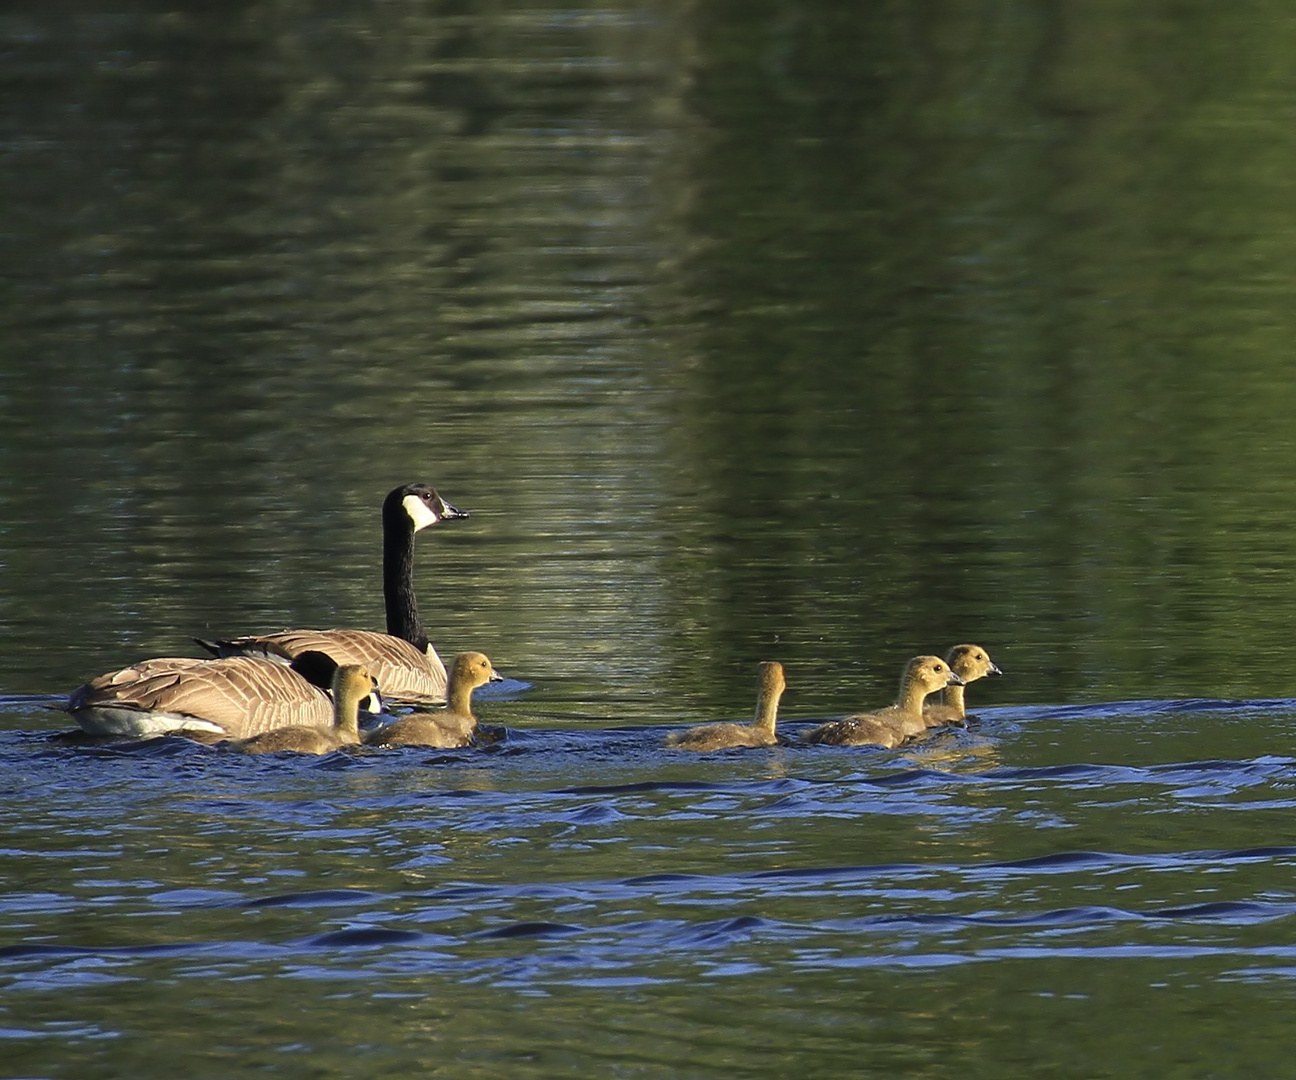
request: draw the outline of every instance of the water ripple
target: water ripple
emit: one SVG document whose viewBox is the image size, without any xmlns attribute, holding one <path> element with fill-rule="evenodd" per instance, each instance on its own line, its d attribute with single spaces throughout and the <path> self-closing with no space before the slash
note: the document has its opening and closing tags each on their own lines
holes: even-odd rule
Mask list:
<svg viewBox="0 0 1296 1080">
<path fill-rule="evenodd" d="M 683 756 L 660 746 L 667 727 L 515 732 L 489 753 L 357 752 L 304 761 L 251 760 L 181 740 L 69 747 L 27 734 L 0 734 L 0 867 L 21 867 L 24 886 L 0 892 L 10 940 L 0 951 L 0 981 L 12 992 L 65 990 L 151 979 L 399 980 L 433 975 L 468 985 L 613 987 L 757 977 L 778 970 L 929 970 L 1007 960 L 1228 958 L 1229 972 L 1296 971 L 1296 958 L 1282 941 L 1256 941 L 1296 922 L 1296 847 L 1275 842 L 1293 797 L 1292 758 L 1274 753 L 1233 760 L 1206 753 L 1146 761 L 1036 761 L 1006 765 L 984 751 L 1038 724 L 1136 717 L 1132 704 L 985 711 L 973 733 L 949 733 L 913 753 L 784 747 L 744 754 Z M 1158 702 L 1139 706 L 1174 713 L 1181 728 L 1195 715 L 1275 714 L 1290 703 Z M 1249 828 L 1222 828 L 1224 809 Z M 1131 814 L 1149 827 L 1130 831 Z"/>
<path fill-rule="evenodd" d="M 245 902 L 247 907 L 308 907 L 342 905 L 352 905 L 360 901 L 377 899 L 374 895 L 360 890 L 346 889 L 317 890 L 264 897 Z"/>
</svg>

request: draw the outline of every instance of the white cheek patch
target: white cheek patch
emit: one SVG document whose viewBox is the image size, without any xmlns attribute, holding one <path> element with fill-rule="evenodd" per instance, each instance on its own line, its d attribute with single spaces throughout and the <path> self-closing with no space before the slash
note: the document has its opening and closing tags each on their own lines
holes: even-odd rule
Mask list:
<svg viewBox="0 0 1296 1080">
<path fill-rule="evenodd" d="M 419 496 L 410 494 L 404 497 L 403 505 L 407 513 L 413 522 L 415 532 L 436 523 L 441 519 Z"/>
</svg>

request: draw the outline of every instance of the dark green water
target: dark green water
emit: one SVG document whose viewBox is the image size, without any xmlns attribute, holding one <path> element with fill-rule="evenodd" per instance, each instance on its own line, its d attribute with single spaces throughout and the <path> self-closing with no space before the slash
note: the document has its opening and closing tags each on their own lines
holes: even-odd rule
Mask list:
<svg viewBox="0 0 1296 1080">
<path fill-rule="evenodd" d="M 275 1075 L 1165 1077 L 1284 1075 L 1296 965 L 1289 614 L 1294 570 L 1296 136 L 1290 75 L 1296 25 L 1278 4 L 849 4 L 812 2 L 691 5 L 235 4 L 206 8 L 72 3 L 0 14 L 0 1072 L 7 1077 Z M 377 506 L 389 488 L 424 479 L 473 516 L 420 535 L 419 600 L 442 654 L 476 647 L 531 689 L 479 710 L 513 732 L 501 750 L 246 762 L 199 746 L 77 751 L 47 742 L 66 722 L 43 707 L 87 677 L 147 655 L 193 653 L 190 637 L 296 626 L 382 626 Z M 970 691 L 982 722 L 901 754 L 794 748 L 684 760 L 659 748 L 669 726 L 747 715 L 759 659 L 787 665 L 786 728 L 888 700 L 905 658 L 966 640 L 985 644 L 1009 676 Z"/>
</svg>

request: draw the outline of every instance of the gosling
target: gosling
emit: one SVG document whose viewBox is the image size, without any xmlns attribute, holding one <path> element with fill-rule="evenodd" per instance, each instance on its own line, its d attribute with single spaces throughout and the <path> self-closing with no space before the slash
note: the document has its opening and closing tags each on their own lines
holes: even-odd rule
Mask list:
<svg viewBox="0 0 1296 1080">
<path fill-rule="evenodd" d="M 875 745 L 892 749 L 927 728 L 923 716 L 923 703 L 927 696 L 950 685 L 961 685 L 962 679 L 938 656 L 924 655 L 915 657 L 908 662 L 901 680 L 899 696 L 895 704 L 882 710 L 854 715 L 817 726 L 805 735 L 806 742 L 838 745 Z"/>
<path fill-rule="evenodd" d="M 448 705 L 445 710 L 429 713 L 423 712 L 407 715 L 368 734 L 365 739 L 367 745 L 384 747 L 417 746 L 440 748 L 456 748 L 471 745 L 477 732 L 477 721 L 471 710 L 472 693 L 478 687 L 503 678 L 493 668 L 490 660 L 481 652 L 463 652 L 455 657 L 449 673 L 447 693 Z"/>
<path fill-rule="evenodd" d="M 963 681 L 963 685 L 952 684 L 943 691 L 943 703 L 929 702 L 924 705 L 923 715 L 927 727 L 965 723 L 966 717 L 963 686 L 986 676 L 999 676 L 1003 674 L 1001 670 L 991 659 L 985 649 L 975 644 L 962 644 L 954 647 L 947 653 L 946 660 L 950 667 Z"/>
<path fill-rule="evenodd" d="M 232 748 L 254 754 L 286 751 L 319 755 L 329 753 L 345 746 L 360 744 L 358 713 L 360 704 L 374 692 L 375 682 L 365 666 L 356 664 L 338 666 L 331 681 L 334 707 L 334 727 L 327 729 L 298 725 L 278 728 L 232 743 Z"/>
<path fill-rule="evenodd" d="M 764 747 L 778 744 L 775 729 L 779 700 L 786 687 L 783 665 L 776 661 L 766 661 L 759 664 L 758 696 L 754 722 L 750 724 L 723 723 L 700 726 L 669 735 L 666 740 L 666 746 L 692 751 L 702 752 L 732 748 Z"/>
</svg>

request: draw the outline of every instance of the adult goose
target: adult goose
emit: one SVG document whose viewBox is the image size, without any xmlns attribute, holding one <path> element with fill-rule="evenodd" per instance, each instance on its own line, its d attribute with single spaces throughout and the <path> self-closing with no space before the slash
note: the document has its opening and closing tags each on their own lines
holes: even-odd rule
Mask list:
<svg viewBox="0 0 1296 1080">
<path fill-rule="evenodd" d="M 950 724 L 962 724 L 966 719 L 964 689 L 966 685 L 987 676 L 1001 676 L 1003 671 L 991 660 L 986 649 L 974 644 L 961 644 L 954 647 L 947 653 L 946 660 L 950 667 L 962 679 L 963 684 L 951 684 L 942 692 L 943 702 L 928 702 L 924 704 L 923 715 L 927 728 Z"/>
<path fill-rule="evenodd" d="M 386 747 L 413 746 L 452 748 L 468 746 L 473 742 L 477 729 L 477 720 L 472 712 L 471 701 L 473 691 L 488 682 L 502 679 L 486 656 L 479 652 L 464 652 L 454 658 L 449 676 L 447 709 L 438 711 L 412 713 L 368 733 L 365 738 L 366 745 Z"/>
<path fill-rule="evenodd" d="M 666 746 L 686 750 L 704 752 L 722 749 L 772 746 L 778 744 L 775 729 L 779 700 L 786 687 L 784 669 L 780 662 L 766 661 L 759 664 L 758 693 L 755 718 L 752 724 L 723 723 L 698 726 L 666 737 Z"/>
<path fill-rule="evenodd" d="M 213 641 L 195 639 L 205 648 L 220 657 L 240 655 L 262 657 L 285 664 L 304 651 L 319 651 L 328 654 L 338 665 L 361 664 L 367 667 L 389 701 L 417 704 L 445 701 L 447 678 L 446 668 L 428 638 L 419 614 L 413 579 L 414 533 L 441 521 L 468 518 L 469 514 L 450 505 L 428 484 L 412 483 L 392 490 L 384 500 L 382 511 L 383 537 L 383 580 L 387 633 L 352 629 L 315 630 L 302 629 Z"/>
<path fill-rule="evenodd" d="M 363 665 L 343 665 L 336 668 L 331 685 L 334 710 L 334 724 L 328 728 L 299 725 L 277 728 L 233 743 L 233 748 L 248 753 L 290 752 L 316 754 L 325 754 L 349 745 L 359 745 L 359 706 L 374 692 L 374 681 Z"/>
<path fill-rule="evenodd" d="M 884 709 L 857 715 L 819 725 L 805 735 L 806 742 L 839 745 L 875 745 L 892 748 L 924 730 L 927 726 L 923 718 L 923 704 L 927 696 L 950 685 L 960 685 L 962 680 L 940 657 L 928 655 L 914 657 L 906 665 L 896 703 Z"/>
<path fill-rule="evenodd" d="M 66 706 L 83 730 L 92 735 L 152 736 L 175 732 L 205 733 L 228 738 L 244 738 L 285 726 L 327 728 L 335 724 L 334 702 L 318 683 L 328 687 L 336 664 L 320 653 L 308 652 L 297 658 L 291 666 L 261 658 L 239 657 L 206 660 L 187 657 L 153 658 L 100 676 L 75 689 Z"/>
</svg>

